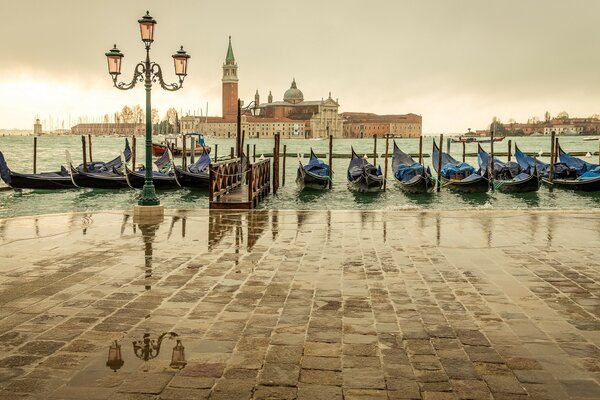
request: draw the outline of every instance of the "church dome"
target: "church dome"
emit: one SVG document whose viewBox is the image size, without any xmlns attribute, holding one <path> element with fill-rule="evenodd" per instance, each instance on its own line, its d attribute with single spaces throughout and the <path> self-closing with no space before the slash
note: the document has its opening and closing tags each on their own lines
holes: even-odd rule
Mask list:
<svg viewBox="0 0 600 400">
<path fill-rule="evenodd" d="M 303 93 L 297 88 L 295 80 L 295 78 L 292 82 L 291 86 L 284 94 L 283 100 L 286 102 L 294 104 L 302 102 L 304 100 L 303 95 Z"/>
</svg>

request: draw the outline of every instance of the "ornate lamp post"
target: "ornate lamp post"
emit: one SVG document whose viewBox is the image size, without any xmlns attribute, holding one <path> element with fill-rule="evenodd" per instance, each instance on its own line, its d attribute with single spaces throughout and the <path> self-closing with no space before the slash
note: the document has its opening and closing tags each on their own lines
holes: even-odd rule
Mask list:
<svg viewBox="0 0 600 400">
<path fill-rule="evenodd" d="M 183 49 L 183 45 L 173 56 L 175 72 L 179 79 L 178 83 L 168 84 L 164 82 L 160 65 L 150 61 L 150 48 L 153 41 L 155 26 L 157 22 L 148 13 L 138 20 L 140 27 L 141 37 L 146 50 L 146 59 L 135 66 L 133 78 L 129 83 L 118 82 L 118 77 L 121 73 L 121 62 L 124 56 L 116 46 L 105 54 L 107 58 L 109 73 L 112 77 L 113 83 L 116 88 L 122 90 L 132 89 L 139 82 L 144 82 L 146 93 L 146 137 L 145 142 L 146 146 L 145 179 L 142 194 L 138 202 L 139 206 L 158 206 L 160 203 L 153 184 L 152 165 L 152 132 L 151 109 L 151 94 L 152 82 L 158 82 L 163 89 L 170 91 L 180 90 L 187 73 L 187 64 L 190 57 Z"/>
</svg>

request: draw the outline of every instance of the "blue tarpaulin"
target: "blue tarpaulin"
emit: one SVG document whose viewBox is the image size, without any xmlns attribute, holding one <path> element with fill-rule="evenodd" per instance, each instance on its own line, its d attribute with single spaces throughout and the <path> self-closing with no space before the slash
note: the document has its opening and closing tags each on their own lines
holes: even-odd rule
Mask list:
<svg viewBox="0 0 600 400">
<path fill-rule="evenodd" d="M 475 168 L 470 165 L 466 163 L 462 163 L 456 164 L 448 163 L 443 166 L 441 173 L 444 178 L 449 179 L 453 179 L 455 175 L 460 175 L 465 176 L 470 175 L 475 173 Z"/>
<path fill-rule="evenodd" d="M 423 166 L 418 163 L 413 163 L 412 165 L 400 164 L 395 172 L 395 176 L 398 180 L 403 181 L 408 181 L 416 176 L 423 174 Z"/>
</svg>

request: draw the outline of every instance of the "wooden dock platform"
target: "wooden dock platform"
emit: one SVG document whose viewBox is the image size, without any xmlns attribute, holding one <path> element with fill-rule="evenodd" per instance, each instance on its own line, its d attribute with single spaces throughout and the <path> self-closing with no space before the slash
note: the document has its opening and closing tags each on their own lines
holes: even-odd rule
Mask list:
<svg viewBox="0 0 600 400">
<path fill-rule="evenodd" d="M 233 190 L 222 196 L 217 200 L 211 200 L 209 204 L 209 209 L 245 209 L 243 210 L 253 209 L 252 202 L 248 201 L 248 185 L 243 185 Z"/>
<path fill-rule="evenodd" d="M 209 209 L 253 209 L 270 193 L 271 189 L 270 185 L 271 183 L 270 175 L 271 163 L 269 159 L 262 160 L 255 163 L 245 163 L 239 158 L 218 162 L 211 165 L 210 170 L 209 197 Z"/>
</svg>

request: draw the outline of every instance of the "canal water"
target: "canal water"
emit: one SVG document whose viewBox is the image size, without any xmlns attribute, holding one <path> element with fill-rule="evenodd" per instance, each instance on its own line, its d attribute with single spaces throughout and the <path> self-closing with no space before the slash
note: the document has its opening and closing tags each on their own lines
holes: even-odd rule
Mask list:
<svg viewBox="0 0 600 400">
<path fill-rule="evenodd" d="M 271 209 L 376 209 L 391 210 L 414 209 L 460 209 L 481 208 L 504 209 L 527 208 L 566 209 L 599 208 L 600 194 L 572 192 L 559 190 L 550 191 L 544 186 L 536 193 L 514 194 L 493 193 L 479 194 L 458 194 L 447 190 L 427 195 L 407 195 L 397 187 L 391 172 L 391 155 L 389 160 L 388 189 L 385 193 L 361 194 L 350 191 L 347 186 L 346 174 L 349 158 L 334 158 L 333 163 L 333 190 L 323 192 L 298 192 L 295 181 L 299 153 L 307 159 L 311 146 L 316 153 L 325 154 L 328 150 L 328 140 L 282 139 L 280 146 L 287 145 L 286 174 L 285 184 L 275 196 L 271 196 L 259 206 Z M 6 217 L 77 211 L 115 210 L 132 208 L 140 192 L 135 190 L 74 189 L 57 191 L 27 190 L 0 191 L 0 218 Z M 38 142 L 37 172 L 56 171 L 66 163 L 65 150 L 69 151 L 75 163 L 81 163 L 81 137 L 39 137 Z M 0 138 L 0 147 L 11 169 L 17 172 L 32 172 L 33 152 L 33 137 L 6 136 Z M 159 192 L 160 201 L 168 208 L 183 209 L 208 208 L 208 190 L 195 191 L 180 189 Z M 93 137 L 93 160 L 107 161 L 117 156 L 124 146 L 124 138 L 108 137 Z M 350 154 L 351 145 L 359 155 L 373 153 L 373 139 L 339 139 L 334 141 L 334 154 Z M 598 152 L 598 141 L 585 141 L 583 137 L 561 137 L 561 145 L 565 151 L 577 151 L 594 153 Z M 550 152 L 550 139 L 546 137 L 511 138 L 524 152 Z M 267 139 L 251 140 L 249 142 L 251 150 L 255 144 L 257 156 L 273 152 L 273 140 Z M 207 139 L 211 146 L 218 144 L 219 157 L 228 155 L 235 139 Z M 395 139 L 404 152 L 418 153 L 418 139 Z M 462 158 L 462 144 L 452 144 L 451 152 L 456 159 Z M 138 138 L 137 145 L 138 163 L 143 160 L 143 140 Z M 497 152 L 507 152 L 508 139 L 494 145 Z M 429 155 L 432 145 L 432 137 L 424 137 L 424 152 Z M 385 151 L 385 141 L 379 138 L 376 151 L 383 155 Z M 477 144 L 467 144 L 466 153 L 476 153 Z M 582 157 L 590 162 L 598 163 L 598 155 Z M 476 157 L 467 157 L 466 161 L 476 166 Z M 431 165 L 431 160 L 427 157 L 424 164 Z M 383 158 L 379 158 L 378 163 L 383 166 Z M 484 149 L 489 150 L 489 144 L 484 144 Z"/>
</svg>

